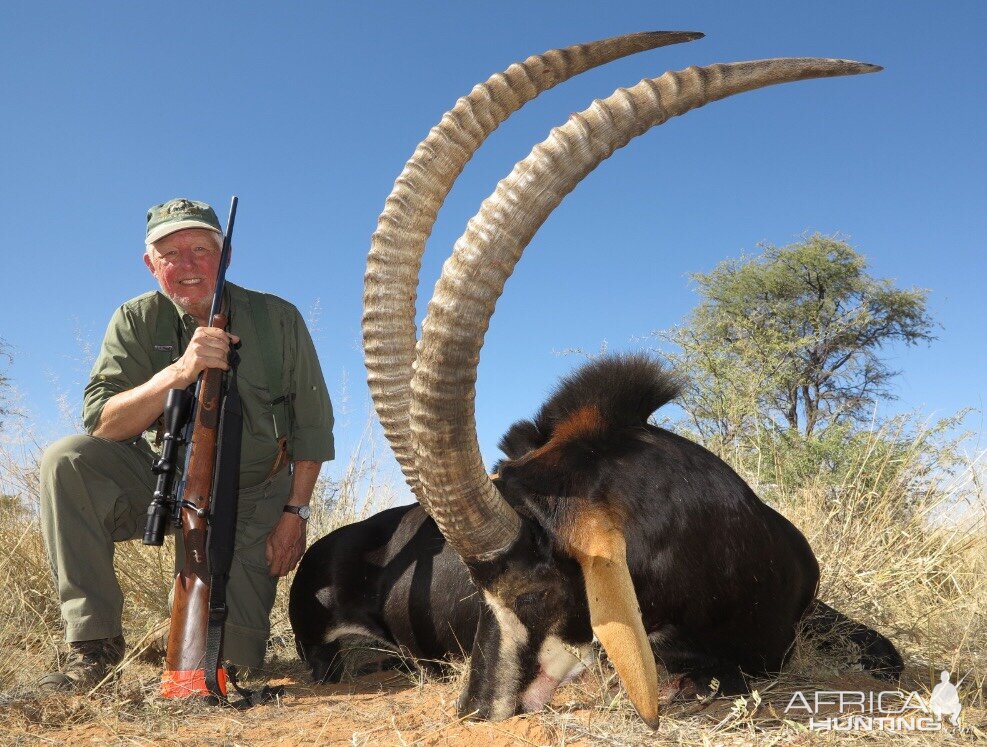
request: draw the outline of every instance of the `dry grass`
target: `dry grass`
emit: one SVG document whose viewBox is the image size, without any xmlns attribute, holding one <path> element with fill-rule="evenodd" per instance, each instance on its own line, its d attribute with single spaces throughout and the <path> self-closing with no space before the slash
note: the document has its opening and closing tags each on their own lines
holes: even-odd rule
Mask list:
<svg viewBox="0 0 987 747">
<path fill-rule="evenodd" d="M 272 620 L 271 663 L 262 678 L 289 683 L 289 696 L 280 704 L 242 713 L 219 712 L 197 704 L 162 701 L 157 695 L 159 667 L 130 657 L 121 676 L 86 696 L 40 695 L 33 686 L 38 675 L 55 667 L 61 648 L 61 624 L 38 527 L 37 444 L 23 438 L 0 448 L 0 610 L 0 742 L 25 744 L 87 740 L 103 743 L 245 744 L 266 743 L 433 744 L 653 744 L 659 741 L 692 745 L 786 744 L 840 741 L 906 741 L 910 744 L 987 738 L 987 652 L 987 514 L 976 465 L 948 481 L 932 481 L 906 516 L 900 510 L 900 486 L 890 485 L 881 495 L 861 489 L 860 475 L 890 468 L 874 450 L 866 450 L 838 487 L 827 484 L 769 490 L 771 500 L 806 533 L 824 569 L 821 597 L 846 613 L 881 630 L 896 642 L 909 664 L 902 686 L 927 695 L 943 667 L 964 679 L 960 690 L 964 707 L 962 731 L 935 735 L 825 734 L 809 732 L 804 719 L 784 712 L 794 692 L 824 689 L 882 689 L 863 673 L 847 671 L 847 658 L 797 643 L 790 666 L 778 678 L 758 683 L 757 692 L 745 698 L 674 703 L 667 708 L 658 736 L 646 729 L 635 716 L 610 669 L 604 664 L 559 692 L 548 711 L 498 724 L 466 724 L 455 718 L 453 705 L 465 667 L 456 664 L 444 678 L 410 668 L 412 673 L 378 674 L 335 687 L 310 687 L 294 654 L 286 610 L 287 583 L 282 583 Z M 128 602 L 124 622 L 128 641 L 141 649 L 165 614 L 174 548 L 149 549 L 135 542 L 118 546 L 116 563 Z M 382 484 L 377 448 L 367 430 L 340 481 L 321 483 L 310 538 L 385 507 L 393 498 L 393 490 Z"/>
</svg>

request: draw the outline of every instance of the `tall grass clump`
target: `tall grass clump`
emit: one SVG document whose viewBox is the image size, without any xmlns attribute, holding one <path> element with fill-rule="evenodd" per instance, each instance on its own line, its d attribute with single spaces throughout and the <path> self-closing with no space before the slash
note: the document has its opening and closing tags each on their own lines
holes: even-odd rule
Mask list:
<svg viewBox="0 0 987 747">
<path fill-rule="evenodd" d="M 983 487 L 983 455 L 965 457 L 962 449 L 965 437 L 953 435 L 962 415 L 930 423 L 905 415 L 865 430 L 834 428 L 809 441 L 796 435 L 760 439 L 756 448 L 746 452 L 728 451 L 723 454 L 760 494 L 797 525 L 807 537 L 821 565 L 820 598 L 887 635 L 899 648 L 914 672 L 947 669 L 965 680 L 966 689 L 983 707 L 987 662 L 987 505 Z"/>
<path fill-rule="evenodd" d="M 15 440 L 6 435 L 0 443 L 0 607 L 4 612 L 0 619 L 0 697 L 7 696 L 21 679 L 20 675 L 25 669 L 35 666 L 43 656 L 52 656 L 59 617 L 55 594 L 38 522 L 39 486 L 37 466 L 42 449 L 35 441 L 25 438 Z"/>
<path fill-rule="evenodd" d="M 0 440 L 0 610 L 0 703 L 34 692 L 38 676 L 57 667 L 66 653 L 58 601 L 40 531 L 40 501 L 39 466 L 45 445 L 24 430 L 13 436 L 4 434 Z M 312 502 L 313 513 L 308 528 L 309 544 L 338 527 L 360 520 L 392 504 L 398 495 L 390 475 L 385 472 L 374 420 L 369 418 L 338 478 L 323 475 L 317 483 Z M 159 636 L 169 615 L 168 596 L 174 580 L 174 537 L 166 536 L 163 547 L 146 547 L 139 541 L 115 543 L 114 564 L 124 597 L 123 628 L 130 650 L 135 654 L 159 644 Z M 272 615 L 271 653 L 295 656 L 287 615 L 287 595 L 293 573 L 279 583 L 277 600 Z"/>
</svg>

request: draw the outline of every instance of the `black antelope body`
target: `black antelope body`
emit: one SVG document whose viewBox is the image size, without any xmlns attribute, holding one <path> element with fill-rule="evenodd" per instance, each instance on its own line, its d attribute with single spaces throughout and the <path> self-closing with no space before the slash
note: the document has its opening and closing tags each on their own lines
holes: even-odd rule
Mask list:
<svg viewBox="0 0 987 747">
<path fill-rule="evenodd" d="M 498 184 L 456 244 L 436 286 L 416 349 L 415 295 L 422 252 L 440 205 L 465 164 L 495 127 L 538 93 L 588 68 L 633 52 L 700 37 L 696 34 L 659 32 L 622 37 L 533 56 L 476 87 L 428 134 L 397 179 L 373 238 L 365 282 L 364 347 L 371 391 L 381 423 L 421 507 L 403 508 L 333 534 L 311 547 L 292 590 L 292 625 L 315 674 L 333 675 L 325 660 L 341 630 L 362 628 L 381 640 L 430 656 L 471 649 L 469 680 L 459 703 L 461 713 L 495 720 L 543 706 L 559 683 L 583 667 L 594 635 L 606 651 L 639 715 L 652 727 L 658 724 L 659 684 L 655 658 L 696 687 L 718 679 L 723 693 L 746 689 L 745 677 L 779 669 L 804 614 L 819 628 L 846 618 L 814 599 L 818 566 L 803 536 L 784 518 L 763 503 L 727 465 L 697 445 L 647 423 L 648 416 L 676 393 L 676 378 L 645 357 L 610 358 L 591 364 L 564 381 L 534 420 L 515 424 L 502 442 L 507 454 L 495 481 L 487 475 L 480 456 L 473 415 L 477 361 L 493 308 L 529 240 L 560 201 L 605 158 L 653 126 L 717 99 L 777 83 L 878 71 L 876 66 L 844 60 L 793 58 L 722 64 L 669 73 L 617 92 L 569 118 Z M 889 641 L 863 626 L 854 628 L 865 665 L 886 676 L 897 676 L 902 661 Z"/>
</svg>

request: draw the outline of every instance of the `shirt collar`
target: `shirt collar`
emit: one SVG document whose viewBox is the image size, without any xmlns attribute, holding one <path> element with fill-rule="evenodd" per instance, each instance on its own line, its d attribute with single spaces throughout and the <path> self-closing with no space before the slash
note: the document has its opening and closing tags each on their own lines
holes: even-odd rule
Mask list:
<svg viewBox="0 0 987 747">
<path fill-rule="evenodd" d="M 158 291 L 168 304 L 172 306 L 185 327 L 192 329 L 198 326 L 195 318 L 180 307 L 175 301 L 159 290 Z M 231 304 L 235 304 L 235 296 L 239 295 L 240 289 L 232 283 L 227 281 L 224 287 L 224 301 L 222 307 L 227 310 L 228 317 Z"/>
</svg>

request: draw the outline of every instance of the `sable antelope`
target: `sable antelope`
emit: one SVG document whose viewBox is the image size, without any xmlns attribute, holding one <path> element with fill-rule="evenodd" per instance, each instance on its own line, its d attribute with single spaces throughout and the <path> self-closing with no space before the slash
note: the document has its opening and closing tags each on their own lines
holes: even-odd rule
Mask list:
<svg viewBox="0 0 987 747">
<path fill-rule="evenodd" d="M 745 676 L 779 669 L 805 613 L 821 628 L 847 618 L 813 599 L 819 570 L 805 539 L 788 521 L 764 504 L 726 464 L 695 444 L 646 423 L 651 412 L 675 394 L 676 379 L 651 361 L 635 357 L 600 361 L 565 381 L 535 419 L 514 425 L 502 443 L 509 456 L 492 482 L 480 458 L 473 416 L 476 368 L 485 331 L 502 288 L 532 236 L 560 201 L 607 156 L 656 124 L 718 99 L 771 84 L 881 70 L 876 66 L 844 60 L 792 58 L 715 65 L 673 72 L 618 91 L 558 126 L 497 186 L 456 244 L 435 288 L 416 351 L 415 292 L 422 251 L 440 205 L 467 160 L 499 122 L 538 92 L 537 81 L 559 82 L 571 68 L 572 53 L 551 52 L 510 67 L 459 101 L 420 145 L 397 180 L 374 235 L 365 282 L 364 344 L 371 391 L 384 431 L 423 510 L 435 521 L 400 529 L 418 507 L 351 531 L 358 570 L 371 553 L 394 560 L 401 552 L 415 560 L 410 582 L 371 586 L 363 610 L 389 610 L 393 588 L 407 596 L 405 623 L 387 632 L 395 644 L 415 643 L 409 633 L 424 620 L 452 620 L 458 608 L 452 594 L 424 611 L 412 601 L 418 564 L 429 557 L 444 579 L 455 579 L 452 548 L 481 596 L 468 677 L 459 712 L 496 720 L 541 707 L 564 677 L 579 669 L 594 635 L 604 647 L 638 713 L 653 728 L 658 722 L 659 687 L 655 658 L 699 688 L 716 678 L 723 693 L 746 689 Z M 889 641 L 863 626 L 854 628 L 864 663 L 886 676 L 898 676 L 902 660 Z M 359 590 L 360 578 L 343 579 L 344 569 L 321 594 L 343 606 L 346 591 Z M 312 641 L 299 639 L 300 652 L 318 655 Z M 298 574 L 312 584 L 309 557 Z"/>
</svg>

